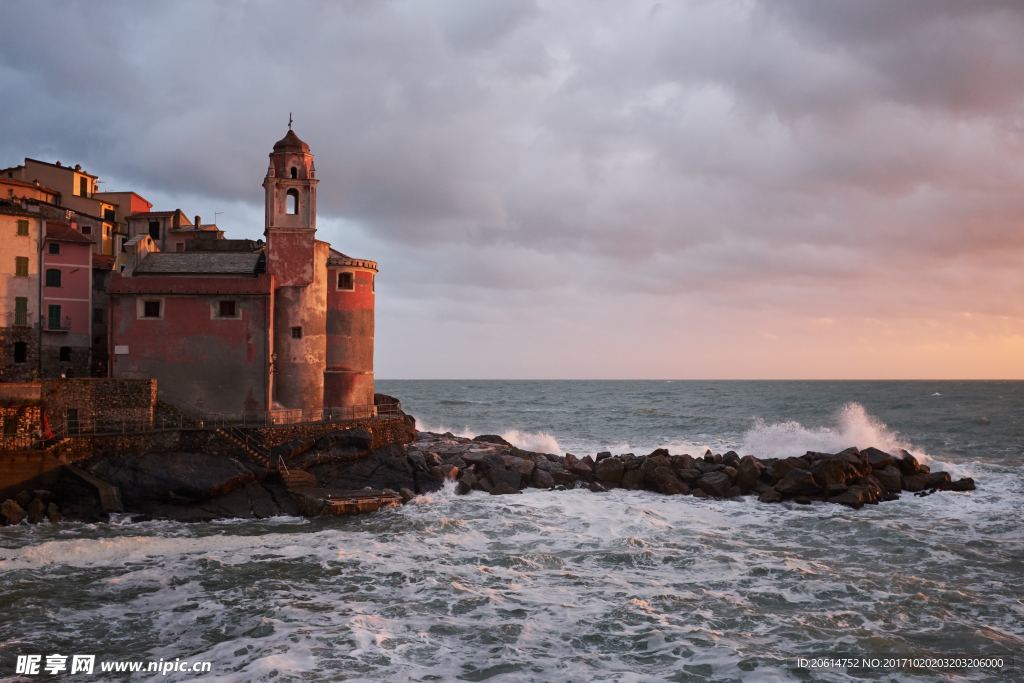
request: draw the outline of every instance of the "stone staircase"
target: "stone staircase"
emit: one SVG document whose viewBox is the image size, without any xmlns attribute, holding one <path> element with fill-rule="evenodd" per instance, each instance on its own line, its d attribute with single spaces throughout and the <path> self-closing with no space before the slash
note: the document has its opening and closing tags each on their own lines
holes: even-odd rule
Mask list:
<svg viewBox="0 0 1024 683">
<path fill-rule="evenodd" d="M 216 428 L 215 433 L 235 445 L 245 453 L 248 458 L 265 470 L 274 470 L 269 450 L 257 441 L 238 429 L 228 426 Z"/>
</svg>

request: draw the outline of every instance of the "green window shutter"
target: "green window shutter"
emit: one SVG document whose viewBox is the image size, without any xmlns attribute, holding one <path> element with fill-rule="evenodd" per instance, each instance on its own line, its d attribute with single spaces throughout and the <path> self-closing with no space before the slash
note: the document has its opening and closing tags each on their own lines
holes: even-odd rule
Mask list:
<svg viewBox="0 0 1024 683">
<path fill-rule="evenodd" d="M 15 325 L 21 326 L 25 326 L 28 324 L 27 319 L 27 307 L 28 299 L 25 297 L 15 297 Z"/>
<path fill-rule="evenodd" d="M 16 257 L 16 264 L 15 275 L 21 277 L 28 277 L 28 269 L 29 261 L 28 257 L 20 257 Z"/>
<path fill-rule="evenodd" d="M 61 306 L 50 304 L 48 310 L 48 329 L 56 330 L 61 328 Z"/>
<path fill-rule="evenodd" d="M 29 235 L 29 220 L 19 219 L 17 222 L 17 235 L 21 236 L 25 236 Z"/>
</svg>

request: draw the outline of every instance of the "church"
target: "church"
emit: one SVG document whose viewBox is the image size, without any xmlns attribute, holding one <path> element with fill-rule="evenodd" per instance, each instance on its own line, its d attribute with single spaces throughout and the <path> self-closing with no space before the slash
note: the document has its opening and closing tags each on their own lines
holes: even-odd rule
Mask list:
<svg viewBox="0 0 1024 683">
<path fill-rule="evenodd" d="M 376 262 L 347 256 L 316 237 L 318 184 L 313 153 L 289 126 L 286 135 L 274 144 L 263 184 L 265 195 L 264 240 L 224 239 L 222 235 L 199 230 L 179 251 L 163 251 L 149 234 L 136 235 L 125 244 L 126 261 L 120 272 L 112 275 L 109 285 L 109 374 L 115 378 L 156 378 L 160 399 L 189 412 L 290 420 L 370 416 L 374 409 L 373 351 Z"/>
</svg>

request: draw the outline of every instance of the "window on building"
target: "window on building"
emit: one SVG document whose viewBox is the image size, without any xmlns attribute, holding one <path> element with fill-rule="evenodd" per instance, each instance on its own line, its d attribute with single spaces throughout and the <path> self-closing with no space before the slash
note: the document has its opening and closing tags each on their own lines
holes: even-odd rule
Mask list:
<svg viewBox="0 0 1024 683">
<path fill-rule="evenodd" d="M 298 215 L 298 209 L 299 195 L 297 189 L 289 189 L 286 194 L 286 213 L 292 215 Z"/>
<path fill-rule="evenodd" d="M 290 174 L 292 179 L 297 179 L 297 168 L 293 166 L 290 170 Z"/>
<path fill-rule="evenodd" d="M 60 254 L 60 244 L 56 242 L 51 242 L 48 246 L 48 250 L 50 254 Z"/>
<path fill-rule="evenodd" d="M 22 236 L 29 236 L 29 221 L 24 219 L 18 219 L 17 222 L 17 235 Z"/>
<path fill-rule="evenodd" d="M 218 302 L 218 316 L 222 318 L 234 318 L 238 317 L 237 301 L 231 300 L 222 300 Z"/>
<path fill-rule="evenodd" d="M 161 318 L 161 301 L 157 300 L 150 300 L 143 303 L 143 317 L 148 318 Z"/>
<path fill-rule="evenodd" d="M 62 346 L 59 350 L 59 360 L 62 362 L 71 362 L 71 347 L 67 346 Z"/>
<path fill-rule="evenodd" d="M 97 307 L 93 309 L 93 323 L 104 323 L 104 309 Z"/>
<path fill-rule="evenodd" d="M 158 221 L 149 221 L 149 235 L 155 240 L 159 240 L 160 236 L 160 225 Z"/>
<path fill-rule="evenodd" d="M 78 410 L 75 408 L 68 408 L 66 411 L 66 428 L 69 433 L 74 433 L 78 431 L 79 427 L 79 423 Z"/>
<path fill-rule="evenodd" d="M 113 222 L 115 219 L 115 211 L 112 209 L 104 209 L 103 216 L 104 220 Z"/>
<path fill-rule="evenodd" d="M 45 277 L 45 286 L 50 287 L 61 287 L 61 270 L 52 268 L 46 270 Z"/>
<path fill-rule="evenodd" d="M 82 225 L 81 227 L 81 231 L 83 235 L 91 235 L 92 231 L 92 226 L 86 225 Z"/>
<path fill-rule="evenodd" d="M 88 186 L 88 179 L 85 177 L 79 177 L 79 195 L 83 197 L 89 197 Z"/>
<path fill-rule="evenodd" d="M 61 321 L 61 305 L 50 304 L 48 307 L 48 329 L 53 330 L 58 330 L 62 328 Z"/>
<path fill-rule="evenodd" d="M 11 438 L 17 436 L 17 427 L 18 421 L 16 416 L 6 416 L 3 420 L 3 433 L 4 437 Z"/>
<path fill-rule="evenodd" d="M 347 271 L 343 271 L 338 274 L 338 278 L 337 289 L 342 290 L 352 291 L 355 289 L 354 284 L 354 273 Z"/>
<path fill-rule="evenodd" d="M 293 339 L 302 339 L 302 326 L 295 326 L 291 328 L 291 335 Z"/>
<path fill-rule="evenodd" d="M 14 324 L 17 326 L 26 326 L 28 323 L 27 305 L 28 301 L 27 297 L 15 297 L 15 319 Z"/>
<path fill-rule="evenodd" d="M 19 256 L 15 258 L 15 275 L 19 277 L 28 277 L 29 260 L 28 257 Z"/>
<path fill-rule="evenodd" d="M 371 291 L 375 293 L 375 275 L 371 275 Z"/>
<path fill-rule="evenodd" d="M 19 363 L 25 363 L 27 360 L 27 353 L 28 347 L 26 342 L 22 341 L 14 342 L 13 349 L 14 362 Z"/>
</svg>

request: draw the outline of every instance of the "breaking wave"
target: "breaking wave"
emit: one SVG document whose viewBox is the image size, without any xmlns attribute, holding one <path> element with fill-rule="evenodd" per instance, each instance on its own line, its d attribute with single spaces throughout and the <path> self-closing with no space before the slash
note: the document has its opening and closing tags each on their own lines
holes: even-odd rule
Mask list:
<svg viewBox="0 0 1024 683">
<path fill-rule="evenodd" d="M 497 433 L 504 439 L 515 446 L 525 450 L 542 453 L 559 454 L 563 453 L 562 447 L 554 436 L 547 432 L 541 431 L 531 431 L 515 429 L 509 429 Z M 438 433 L 451 433 L 458 437 L 472 438 L 485 432 L 471 430 L 468 426 L 460 429 L 417 421 L 417 430 Z"/>
</svg>

